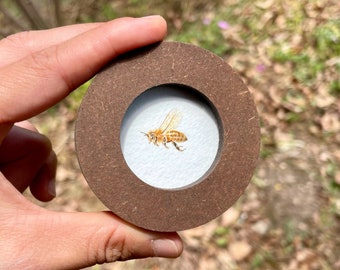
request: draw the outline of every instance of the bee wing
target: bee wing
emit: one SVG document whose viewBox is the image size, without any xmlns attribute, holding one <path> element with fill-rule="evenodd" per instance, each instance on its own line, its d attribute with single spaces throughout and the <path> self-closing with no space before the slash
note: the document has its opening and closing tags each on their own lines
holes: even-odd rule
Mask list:
<svg viewBox="0 0 340 270">
<path fill-rule="evenodd" d="M 175 110 L 171 110 L 167 115 L 163 122 L 159 128 L 162 132 L 162 134 L 166 134 L 169 131 L 175 128 L 178 124 L 181 118 L 181 114 L 179 111 Z"/>
</svg>

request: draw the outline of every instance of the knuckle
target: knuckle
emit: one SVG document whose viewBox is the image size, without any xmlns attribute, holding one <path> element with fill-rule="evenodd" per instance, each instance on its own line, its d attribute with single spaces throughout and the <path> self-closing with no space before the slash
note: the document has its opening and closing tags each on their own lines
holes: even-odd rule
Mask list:
<svg viewBox="0 0 340 270">
<path fill-rule="evenodd" d="M 125 252 L 125 242 L 124 237 L 118 237 L 117 229 L 111 228 L 99 228 L 92 236 L 89 240 L 88 247 L 88 256 L 90 261 L 93 261 L 98 264 L 106 263 L 110 262 L 114 262 L 118 260 L 123 260 L 129 256 L 128 252 Z"/>
<path fill-rule="evenodd" d="M 63 58 L 64 54 L 61 52 L 59 47 L 57 45 L 51 46 L 47 49 L 31 53 L 26 57 L 26 65 L 30 67 L 28 70 L 34 72 L 33 77 L 40 78 L 56 80 L 61 82 L 66 90 L 74 89 L 75 85 L 73 85 L 72 81 L 72 77 L 66 72 L 65 67 L 65 62 Z"/>
<path fill-rule="evenodd" d="M 43 75 L 49 74 L 53 69 L 53 62 L 54 64 L 56 58 L 56 54 L 55 49 L 52 48 L 54 47 L 50 47 L 48 51 L 47 50 L 43 50 L 36 52 L 34 52 L 28 55 L 28 59 L 27 63 L 34 68 L 31 70 L 34 70 L 38 72 L 38 73 L 43 72 Z"/>
</svg>

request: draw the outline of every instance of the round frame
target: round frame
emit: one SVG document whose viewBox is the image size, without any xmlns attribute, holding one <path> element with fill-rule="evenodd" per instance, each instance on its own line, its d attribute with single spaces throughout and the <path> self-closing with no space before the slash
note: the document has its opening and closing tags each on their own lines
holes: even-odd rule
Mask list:
<svg viewBox="0 0 340 270">
<path fill-rule="evenodd" d="M 220 58 L 210 52 L 192 45 L 175 42 L 162 42 L 124 55 L 115 61 L 96 76 L 83 100 L 78 114 L 75 137 L 77 155 L 81 169 L 90 187 L 102 202 L 112 211 L 125 220 L 137 226 L 156 231 L 180 231 L 201 225 L 219 216 L 231 206 L 242 194 L 250 181 L 258 160 L 260 145 L 260 131 L 258 117 L 252 96 L 240 77 Z M 186 85 L 202 93 L 215 107 L 221 120 L 219 153 L 212 170 L 203 177 L 198 183 L 182 189 L 168 190 L 153 187 L 139 180 L 126 164 L 120 146 L 120 128 L 125 112 L 136 97 L 148 89 L 161 84 L 175 84 Z"/>
</svg>

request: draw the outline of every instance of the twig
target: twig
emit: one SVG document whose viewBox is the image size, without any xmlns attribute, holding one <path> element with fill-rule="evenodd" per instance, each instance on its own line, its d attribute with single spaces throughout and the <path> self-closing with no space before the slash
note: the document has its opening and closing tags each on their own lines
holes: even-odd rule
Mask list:
<svg viewBox="0 0 340 270">
<path fill-rule="evenodd" d="M 61 26 L 63 25 L 63 21 L 60 7 L 60 1 L 58 0 L 53 0 L 54 5 L 54 9 L 56 21 L 57 26 Z"/>
<path fill-rule="evenodd" d="M 17 5 L 23 12 L 26 17 L 29 21 L 33 29 L 45 29 L 49 28 L 49 26 L 42 18 L 32 3 L 28 0 L 15 0 L 15 1 Z"/>
<path fill-rule="evenodd" d="M 14 16 L 9 13 L 7 8 L 3 6 L 2 2 L 0 2 L 0 12 L 4 15 L 5 19 L 7 19 L 10 24 L 11 24 L 19 30 L 22 31 L 28 30 L 29 29 L 22 24 L 21 24 L 19 20 L 14 17 Z"/>
</svg>

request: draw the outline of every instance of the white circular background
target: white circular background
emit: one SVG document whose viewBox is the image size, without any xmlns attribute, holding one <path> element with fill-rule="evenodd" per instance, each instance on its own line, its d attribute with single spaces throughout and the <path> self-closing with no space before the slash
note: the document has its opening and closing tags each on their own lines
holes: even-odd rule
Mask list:
<svg viewBox="0 0 340 270">
<path fill-rule="evenodd" d="M 146 91 L 135 99 L 126 112 L 122 123 L 120 137 L 122 151 L 126 162 L 135 175 L 144 182 L 156 188 L 169 189 L 176 189 L 185 187 L 195 183 L 203 176 L 208 173 L 214 162 L 218 151 L 219 143 L 219 129 L 217 120 L 207 100 L 200 96 L 197 91 L 191 89 L 185 86 L 173 85 L 168 84 L 155 87 Z M 188 139 L 187 141 L 176 143 L 180 146 L 183 147 L 184 151 L 178 151 L 171 142 L 167 144 L 168 148 L 163 145 L 157 146 L 149 142 L 147 138 L 142 132 L 146 133 L 159 127 L 167 115 L 172 110 L 178 110 L 181 114 L 181 119 L 178 125 L 174 129 L 185 134 Z"/>
</svg>

